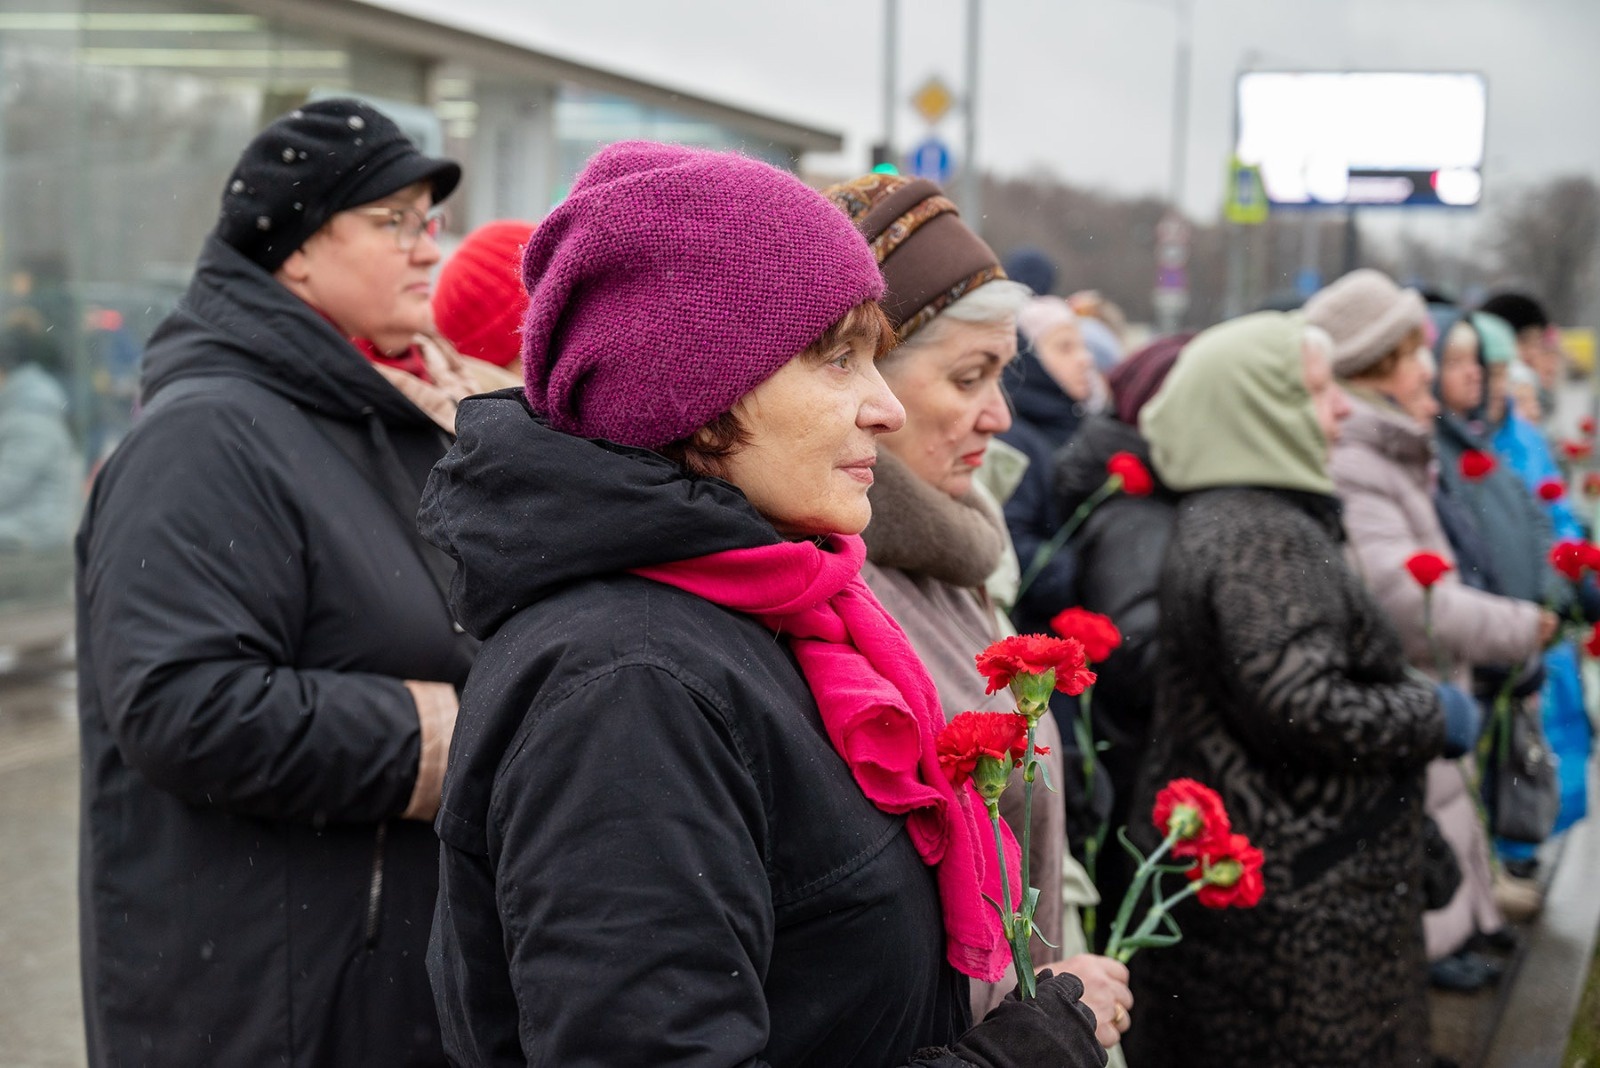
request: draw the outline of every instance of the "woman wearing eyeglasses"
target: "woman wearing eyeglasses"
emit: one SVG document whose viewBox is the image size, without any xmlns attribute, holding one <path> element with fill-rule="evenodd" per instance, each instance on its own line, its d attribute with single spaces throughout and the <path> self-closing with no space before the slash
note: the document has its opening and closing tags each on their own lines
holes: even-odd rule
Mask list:
<svg viewBox="0 0 1600 1068">
<path fill-rule="evenodd" d="M 83 761 L 81 932 L 89 1063 L 432 1065 L 444 1060 L 423 958 L 437 884 L 438 843 L 432 828 L 461 686 L 477 646 L 454 625 L 445 598 L 450 563 L 416 535 L 414 517 L 425 475 L 448 447 L 447 436 L 374 367 L 405 364 L 416 336 L 431 328 L 429 274 L 440 256 L 429 214 L 459 181 L 457 164 L 423 156 L 384 115 L 350 99 L 312 103 L 268 125 L 246 149 L 224 189 L 221 213 L 181 305 L 157 330 L 144 357 L 143 416 L 98 477 L 78 540 L 79 655 Z"/>
</svg>

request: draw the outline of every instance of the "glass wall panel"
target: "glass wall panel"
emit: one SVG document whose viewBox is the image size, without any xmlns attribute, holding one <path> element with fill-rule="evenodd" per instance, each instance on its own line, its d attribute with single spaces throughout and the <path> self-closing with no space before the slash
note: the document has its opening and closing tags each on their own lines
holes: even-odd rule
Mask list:
<svg viewBox="0 0 1600 1068">
<path fill-rule="evenodd" d="M 0 525 L 0 610 L 64 596 L 70 566 L 68 547 L 87 478 L 131 423 L 143 343 L 181 295 L 206 234 L 214 225 L 222 187 L 241 148 L 266 121 L 317 93 L 354 92 L 420 102 L 426 69 L 423 59 L 288 30 L 262 18 L 213 5 L 169 0 L 25 0 L 28 11 L 0 11 L 0 374 L 0 473 Z"/>
</svg>

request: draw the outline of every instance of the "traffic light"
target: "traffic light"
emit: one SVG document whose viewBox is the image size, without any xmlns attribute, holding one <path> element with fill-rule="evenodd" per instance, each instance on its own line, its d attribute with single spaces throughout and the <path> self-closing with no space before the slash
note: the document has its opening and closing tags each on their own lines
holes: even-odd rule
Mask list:
<svg viewBox="0 0 1600 1068">
<path fill-rule="evenodd" d="M 899 174 L 899 168 L 893 160 L 893 154 L 891 146 L 883 142 L 878 142 L 871 145 L 872 173 Z"/>
</svg>

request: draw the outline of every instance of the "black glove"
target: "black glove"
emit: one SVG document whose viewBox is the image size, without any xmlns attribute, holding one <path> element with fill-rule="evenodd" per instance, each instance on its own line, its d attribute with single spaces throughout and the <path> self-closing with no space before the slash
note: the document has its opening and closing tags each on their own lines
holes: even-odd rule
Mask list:
<svg viewBox="0 0 1600 1068">
<path fill-rule="evenodd" d="M 1537 693 L 1542 689 L 1546 676 L 1542 653 L 1536 653 L 1524 664 L 1515 668 L 1496 666 L 1476 666 L 1473 673 L 1475 694 L 1487 705 L 1491 707 L 1503 688 L 1505 681 L 1513 671 L 1519 673 L 1511 691 L 1511 698 L 1522 700 Z"/>
<path fill-rule="evenodd" d="M 1455 853 L 1440 831 L 1436 822 L 1431 817 L 1423 816 L 1423 900 L 1426 910 L 1443 909 L 1452 899 L 1461 884 L 1463 875 Z"/>
<path fill-rule="evenodd" d="M 951 1048 L 958 1056 L 976 1068 L 1032 1068 L 1043 1064 L 1065 1068 L 1102 1068 L 1108 1059 L 1095 1037 L 1096 1022 L 1092 1011 L 1082 1004 L 1083 985 L 1077 977 L 1067 973 L 1054 975 L 1047 969 L 1039 973 L 1036 999 L 1021 1000 L 1015 990 L 980 1022 L 965 1033 Z"/>
<path fill-rule="evenodd" d="M 1585 622 L 1592 624 L 1600 621 L 1600 586 L 1593 575 L 1587 575 L 1577 587 L 1576 596 L 1580 612 Z"/>
</svg>

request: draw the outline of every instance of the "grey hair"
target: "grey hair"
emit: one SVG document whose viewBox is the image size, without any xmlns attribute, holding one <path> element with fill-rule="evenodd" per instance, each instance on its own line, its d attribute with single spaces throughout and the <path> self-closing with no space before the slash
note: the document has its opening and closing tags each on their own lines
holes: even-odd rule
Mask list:
<svg viewBox="0 0 1600 1068">
<path fill-rule="evenodd" d="M 1306 325 L 1302 335 L 1302 349 L 1310 349 L 1319 353 L 1331 363 L 1335 355 L 1336 345 L 1331 335 L 1323 328 L 1313 325 Z"/>
<path fill-rule="evenodd" d="M 920 345 L 935 343 L 943 332 L 942 327 L 952 322 L 972 323 L 1014 326 L 1016 314 L 1034 297 L 1032 292 L 1026 285 L 1007 279 L 997 279 L 979 286 L 944 308 L 894 352 L 901 353 L 913 351 Z"/>
</svg>

